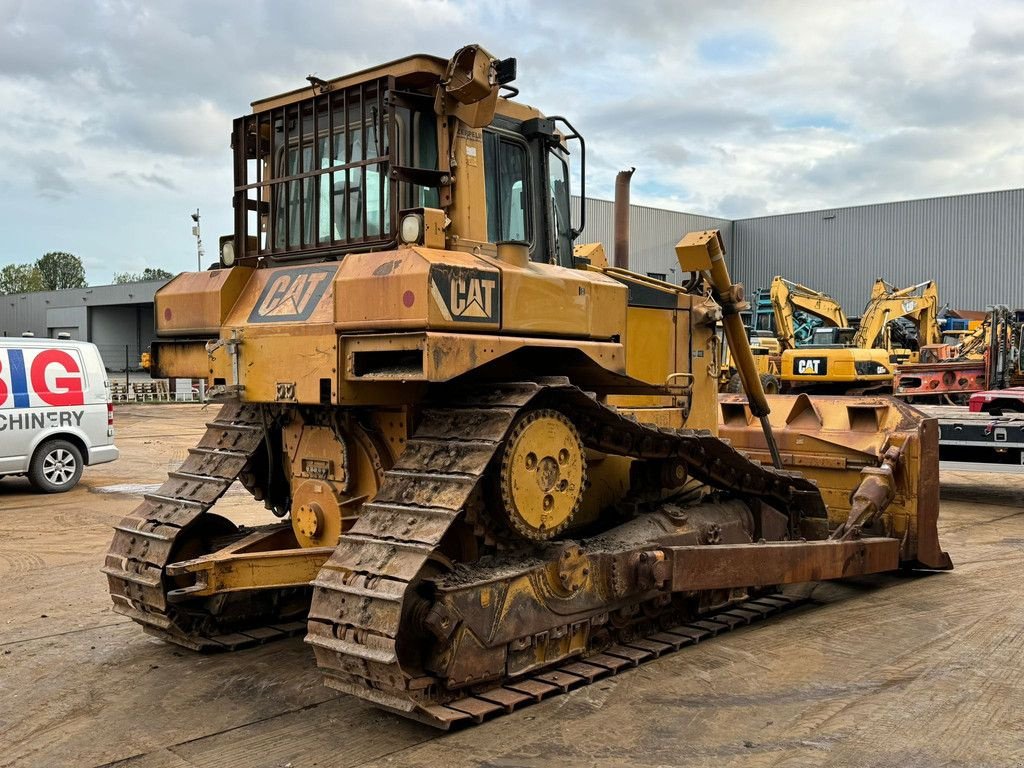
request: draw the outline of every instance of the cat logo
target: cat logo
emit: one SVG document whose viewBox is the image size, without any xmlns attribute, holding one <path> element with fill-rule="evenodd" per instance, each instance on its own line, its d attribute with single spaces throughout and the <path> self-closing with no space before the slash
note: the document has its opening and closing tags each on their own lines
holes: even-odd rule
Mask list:
<svg viewBox="0 0 1024 768">
<path fill-rule="evenodd" d="M 307 268 L 283 270 L 272 275 L 249 316 L 249 323 L 262 323 L 307 320 L 322 298 L 327 289 L 331 284 L 337 268 L 312 267 Z"/>
<path fill-rule="evenodd" d="M 802 375 L 825 375 L 827 372 L 827 361 L 823 358 L 797 358 L 795 361 L 797 374 Z"/>
<path fill-rule="evenodd" d="M 496 271 L 488 271 L 442 265 L 433 265 L 431 272 L 431 292 L 436 303 L 447 320 L 456 322 L 499 323 L 501 302 L 500 273 Z"/>
</svg>

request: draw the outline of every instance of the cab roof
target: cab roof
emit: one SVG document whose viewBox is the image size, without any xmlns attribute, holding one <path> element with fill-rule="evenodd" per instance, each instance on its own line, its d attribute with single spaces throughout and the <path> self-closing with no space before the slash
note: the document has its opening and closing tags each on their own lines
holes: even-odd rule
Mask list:
<svg viewBox="0 0 1024 768">
<path fill-rule="evenodd" d="M 444 75 L 449 61 L 440 57 L 424 54 L 415 54 L 325 81 L 330 89 L 347 87 L 389 76 L 401 81 L 404 87 L 414 88 L 432 85 Z M 258 112 L 303 100 L 318 90 L 321 86 L 307 85 L 288 92 L 252 102 L 253 111 Z"/>
<path fill-rule="evenodd" d="M 434 86 L 444 75 L 448 66 L 448 59 L 428 54 L 415 54 L 324 81 L 327 86 L 307 85 L 284 93 L 251 102 L 253 112 L 257 113 L 301 101 L 319 92 L 321 88 L 338 89 L 373 81 L 385 76 L 394 77 L 401 88 L 415 90 Z M 544 116 L 539 110 L 526 104 L 499 97 L 496 113 L 521 120 Z"/>
</svg>

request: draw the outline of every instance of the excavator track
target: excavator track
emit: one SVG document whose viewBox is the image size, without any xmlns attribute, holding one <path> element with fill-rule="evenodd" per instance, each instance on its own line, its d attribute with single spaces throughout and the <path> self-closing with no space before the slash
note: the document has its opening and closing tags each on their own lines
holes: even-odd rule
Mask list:
<svg viewBox="0 0 1024 768">
<path fill-rule="evenodd" d="M 203 517 L 236 479 L 263 442 L 264 432 L 260 405 L 230 404 L 223 406 L 196 447 L 189 450 L 188 458 L 155 493 L 145 494 L 143 502 L 115 526 L 115 533 L 102 570 L 106 574 L 115 611 L 138 622 L 149 635 L 198 651 L 235 650 L 304 631 L 304 621 L 281 619 L 279 601 L 290 596 L 289 590 L 265 590 L 258 594 L 228 595 L 197 607 L 173 603 L 166 594 L 173 588 L 164 570 L 171 561 L 183 559 L 180 555 L 197 525 L 225 519 L 215 516 Z M 236 537 L 241 534 L 225 530 L 219 536 Z"/>
<path fill-rule="evenodd" d="M 306 640 L 313 647 L 327 685 L 443 729 L 460 720 L 483 717 L 614 672 L 668 648 L 682 647 L 686 631 L 670 642 L 660 626 L 638 648 L 614 640 L 619 651 L 575 658 L 521 679 L 493 681 L 484 693 L 441 690 L 436 677 L 402 666 L 403 643 L 411 642 L 408 627 L 425 601 L 416 591 L 421 583 L 450 567 L 439 550 L 443 537 L 464 514 L 475 520 L 487 517 L 473 513 L 473 506 L 481 503 L 485 473 L 520 411 L 535 405 L 557 403 L 579 427 L 587 448 L 640 459 L 675 459 L 683 462 L 691 478 L 806 517 L 825 518 L 826 510 L 816 486 L 800 475 L 757 464 L 706 431 L 663 429 L 640 423 L 597 401 L 564 380 L 499 385 L 485 390 L 462 392 L 442 404 L 425 406 L 418 428 L 379 489 L 316 578 Z M 763 601 L 745 615 L 768 611 Z M 702 627 L 709 632 L 722 623 Z"/>
</svg>

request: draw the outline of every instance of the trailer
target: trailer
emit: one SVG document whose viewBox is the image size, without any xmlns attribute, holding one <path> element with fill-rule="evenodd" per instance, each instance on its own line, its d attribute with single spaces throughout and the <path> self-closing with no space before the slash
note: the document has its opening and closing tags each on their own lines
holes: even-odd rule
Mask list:
<svg viewBox="0 0 1024 768">
<path fill-rule="evenodd" d="M 915 406 L 927 415 L 938 420 L 940 439 L 940 468 L 979 471 L 1024 473 L 1024 414 L 1010 413 L 999 415 L 971 411 L 965 406 L 922 406 Z"/>
</svg>

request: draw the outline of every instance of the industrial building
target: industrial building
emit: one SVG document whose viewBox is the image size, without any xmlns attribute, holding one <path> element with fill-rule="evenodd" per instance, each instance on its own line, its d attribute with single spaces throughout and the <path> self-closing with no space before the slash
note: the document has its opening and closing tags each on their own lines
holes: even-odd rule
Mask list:
<svg viewBox="0 0 1024 768">
<path fill-rule="evenodd" d="M 768 285 L 776 273 L 834 296 L 856 316 L 869 296 L 871 284 L 878 276 L 901 287 L 931 279 L 937 281 L 942 303 L 954 309 L 981 310 L 994 303 L 1024 308 L 1024 281 L 1019 280 L 1020 243 L 1024 242 L 1024 188 L 1001 191 L 885 203 L 733 220 L 633 205 L 630 217 L 630 267 L 636 271 L 676 283 L 682 279 L 673 248 L 685 232 L 713 228 L 722 230 L 732 274 L 751 290 Z M 25 332 L 54 337 L 60 332 L 97 343 L 110 370 L 138 367 L 139 353 L 146 350 L 153 338 L 153 294 L 165 281 L 148 282 L 4 296 L 0 298 L 0 335 L 17 336 Z M 586 226 L 580 242 L 602 242 L 610 258 L 614 242 L 612 201 L 587 199 Z M 573 198 L 575 221 L 579 218 L 579 198 Z"/>
<path fill-rule="evenodd" d="M 97 345 L 108 369 L 118 371 L 138 369 L 140 353 L 146 350 L 154 337 L 154 294 L 167 280 L 152 281 L 0 296 L 0 336 L 15 336 L 30 333 L 38 337 L 56 338 L 59 333 L 67 333 L 72 339 L 90 341 Z"/>
<path fill-rule="evenodd" d="M 941 303 L 957 309 L 982 310 L 995 303 L 1024 308 L 1024 281 L 1020 280 L 1021 245 L 1024 241 L 1024 188 L 1000 191 L 931 198 L 731 220 L 632 206 L 630 221 L 630 267 L 639 272 L 667 276 L 670 282 L 677 266 L 672 247 L 686 231 L 715 227 L 722 230 L 732 274 L 750 290 L 769 285 L 773 275 L 780 275 L 836 297 L 852 316 L 859 314 L 869 295 L 872 282 L 880 277 L 901 287 L 931 279 L 937 281 Z M 612 235 L 612 202 L 589 200 L 583 241 L 601 241 L 611 254 Z"/>
</svg>

